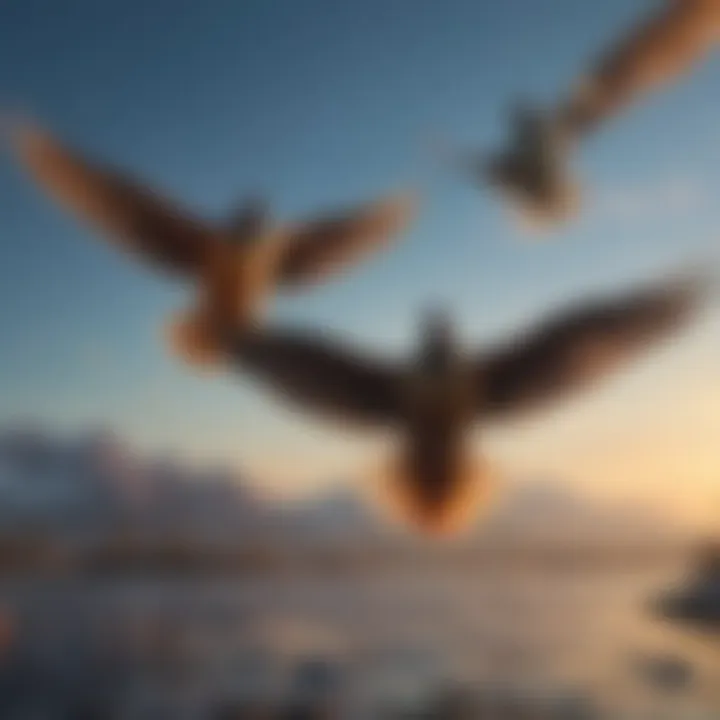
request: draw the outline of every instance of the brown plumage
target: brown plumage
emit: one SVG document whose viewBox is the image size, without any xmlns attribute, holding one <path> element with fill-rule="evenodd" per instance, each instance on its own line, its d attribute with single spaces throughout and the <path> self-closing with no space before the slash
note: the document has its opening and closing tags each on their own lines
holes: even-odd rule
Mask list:
<svg viewBox="0 0 720 720">
<path fill-rule="evenodd" d="M 483 157 L 479 165 L 481 177 L 504 196 L 518 210 L 525 226 L 543 228 L 562 221 L 573 215 L 580 206 L 580 194 L 579 187 L 566 161 L 571 147 L 570 137 L 562 126 L 552 115 L 524 106 L 516 109 L 512 121 L 513 132 L 509 147 L 499 154 L 488 159 Z"/>
<path fill-rule="evenodd" d="M 600 59 L 581 82 L 559 114 L 568 133 L 575 138 L 595 129 L 598 124 L 622 110 L 652 91 L 675 80 L 704 58 L 720 40 L 720 0 L 670 0 L 658 13 L 635 29 Z"/>
<path fill-rule="evenodd" d="M 247 327 L 257 320 L 268 297 L 279 290 L 295 291 L 325 280 L 388 244 L 408 225 L 415 208 L 410 196 L 395 196 L 328 216 L 284 226 L 272 224 L 263 206 L 253 202 L 227 224 L 211 224 L 119 171 L 91 161 L 38 128 L 26 124 L 16 126 L 11 135 L 16 154 L 37 182 L 56 200 L 111 239 L 118 246 L 158 270 L 197 283 L 199 297 L 195 307 L 172 326 L 172 342 L 185 358 L 200 364 L 217 360 L 218 329 L 231 325 Z"/>
<path fill-rule="evenodd" d="M 694 279 L 664 283 L 613 301 L 596 302 L 550 320 L 537 331 L 520 335 L 504 348 L 475 355 L 464 355 L 454 349 L 446 322 L 432 320 L 417 363 L 407 365 L 371 359 L 324 336 L 267 330 L 245 334 L 231 346 L 229 362 L 301 408 L 353 424 L 390 427 L 400 437 L 389 480 L 390 498 L 422 528 L 432 532 L 448 530 L 451 518 L 466 517 L 467 502 L 487 495 L 487 477 L 480 473 L 468 447 L 468 430 L 477 422 L 489 422 L 542 407 L 566 394 L 591 385 L 678 328 L 690 318 L 704 296 L 704 284 Z"/>
<path fill-rule="evenodd" d="M 720 42 L 720 0 L 667 0 L 658 12 L 643 22 L 599 59 L 577 84 L 567 99 L 547 114 L 525 111 L 517 119 L 509 148 L 492 159 L 483 169 L 490 182 L 510 197 L 530 217 L 546 223 L 553 223 L 566 219 L 580 206 L 578 185 L 567 167 L 569 151 L 581 140 L 608 120 L 653 91 L 671 83 L 703 59 Z"/>
</svg>

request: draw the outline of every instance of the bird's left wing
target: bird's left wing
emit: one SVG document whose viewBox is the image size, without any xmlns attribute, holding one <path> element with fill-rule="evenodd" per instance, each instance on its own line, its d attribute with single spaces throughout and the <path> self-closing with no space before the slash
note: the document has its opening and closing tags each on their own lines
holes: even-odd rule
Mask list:
<svg viewBox="0 0 720 720">
<path fill-rule="evenodd" d="M 176 275 L 194 276 L 204 264 L 210 246 L 216 242 L 213 230 L 195 218 L 190 213 L 139 182 L 116 170 L 89 160 L 77 151 L 66 146 L 47 132 L 28 123 L 11 128 L 10 135 L 14 149 L 20 160 L 41 187 L 77 216 L 105 233 L 117 245 L 157 268 Z"/>
<path fill-rule="evenodd" d="M 241 334 L 231 345 L 230 362 L 234 367 L 275 391 L 299 409 L 365 425 L 392 425 L 400 419 L 403 406 L 402 396 L 403 376 L 401 369 L 379 361 L 373 361 L 324 336 L 268 330 Z"/>
<path fill-rule="evenodd" d="M 290 228 L 287 233 L 286 246 L 279 273 L 280 281 L 286 288 L 319 283 L 352 263 L 357 263 L 362 257 L 387 245 L 406 228 L 415 212 L 415 199 L 409 195 L 398 195 L 338 214 L 309 221 Z"/>
<path fill-rule="evenodd" d="M 476 408 L 481 417 L 493 418 L 531 409 L 572 391 L 581 389 L 601 379 L 662 339 L 668 337 L 690 319 L 704 297 L 708 284 L 698 277 L 663 283 L 615 300 L 591 304 L 550 321 L 537 332 L 516 340 L 505 349 L 477 360 L 475 368 L 477 389 Z"/>
</svg>

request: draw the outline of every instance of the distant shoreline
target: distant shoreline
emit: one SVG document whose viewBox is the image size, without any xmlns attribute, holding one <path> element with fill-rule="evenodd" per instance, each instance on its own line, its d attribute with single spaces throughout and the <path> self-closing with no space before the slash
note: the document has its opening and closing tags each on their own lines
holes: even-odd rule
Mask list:
<svg viewBox="0 0 720 720">
<path fill-rule="evenodd" d="M 181 538 L 153 540 L 108 540 L 82 546 L 74 546 L 47 539 L 35 538 L 26 542 L 0 543 L 0 578 L 5 579 L 47 573 L 84 577 L 127 576 L 254 576 L 272 574 L 341 575 L 422 570 L 511 571 L 589 574 L 640 571 L 668 566 L 686 560 L 692 553 L 687 546 L 655 546 L 640 544 L 617 545 L 553 543 L 514 543 L 503 546 L 484 547 L 480 546 L 397 546 L 382 542 L 338 544 L 331 541 L 281 546 L 225 542 L 212 544 L 192 543 Z"/>
</svg>

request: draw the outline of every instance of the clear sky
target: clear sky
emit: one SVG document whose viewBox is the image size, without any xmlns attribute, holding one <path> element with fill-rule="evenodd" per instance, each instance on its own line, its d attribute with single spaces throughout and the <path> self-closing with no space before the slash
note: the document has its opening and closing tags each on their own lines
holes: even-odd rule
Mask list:
<svg viewBox="0 0 720 720">
<path fill-rule="evenodd" d="M 437 300 L 454 310 L 463 338 L 479 344 L 584 294 L 612 290 L 648 278 L 715 244 L 720 228 L 720 94 L 720 57 L 694 72 L 685 82 L 614 122 L 589 144 L 582 158 L 583 171 L 594 190 L 583 218 L 545 244 L 532 244 L 516 232 L 496 198 L 440 166 L 436 146 L 491 148 L 504 137 L 504 110 L 517 97 L 553 102 L 615 33 L 655 5 L 647 0 L 361 0 L 123 0 L 1 0 L 0 5 L 0 105 L 21 109 L 96 155 L 130 169 L 212 218 L 223 219 L 246 195 L 265 192 L 282 220 L 372 198 L 392 188 L 419 187 L 425 201 L 416 225 L 400 245 L 336 283 L 276 303 L 276 319 L 339 329 L 380 350 L 411 350 L 419 312 Z M 121 258 L 41 196 L 5 155 L 0 163 L 0 425 L 30 419 L 67 429 L 107 425 L 144 447 L 236 465 L 288 492 L 355 477 L 369 453 L 366 443 L 338 436 L 334 428 L 290 414 L 241 379 L 195 376 L 165 352 L 159 333 L 163 317 L 186 302 L 179 289 Z M 691 512 L 706 512 L 720 491 L 720 411 L 718 322 L 711 317 L 675 345 L 590 397 L 563 406 L 540 422 L 487 438 L 484 451 L 511 472 L 562 478 L 598 491 L 608 487 L 641 496 L 658 496 Z"/>
</svg>

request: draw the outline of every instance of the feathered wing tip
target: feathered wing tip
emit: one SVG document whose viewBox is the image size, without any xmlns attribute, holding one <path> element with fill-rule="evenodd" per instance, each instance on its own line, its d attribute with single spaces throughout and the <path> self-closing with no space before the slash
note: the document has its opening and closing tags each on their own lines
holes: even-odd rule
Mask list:
<svg viewBox="0 0 720 720">
<path fill-rule="evenodd" d="M 14 117 L 4 116 L 0 121 L 0 133 L 4 142 L 41 181 L 51 183 L 60 187 L 64 178 L 63 170 L 68 158 L 67 154 L 54 137 L 34 120 L 26 117 Z"/>
<path fill-rule="evenodd" d="M 49 139 L 48 135 L 30 115 L 26 113 L 11 111 L 2 111 L 0 114 L 0 137 L 5 145 L 11 148 L 15 148 L 37 142 L 45 142 Z"/>
<path fill-rule="evenodd" d="M 351 219 L 355 226 L 354 231 L 360 238 L 364 237 L 369 248 L 378 245 L 382 246 L 396 242 L 401 235 L 405 234 L 418 212 L 420 201 L 418 193 L 409 189 L 395 191 L 382 198 L 369 202 L 358 209 L 357 214 Z"/>
<path fill-rule="evenodd" d="M 13 121 L 6 133 L 9 147 L 20 165 L 42 192 L 82 223 L 98 233 L 113 246 L 129 253 L 137 260 L 157 271 L 185 279 L 196 275 L 204 260 L 208 246 L 215 242 L 215 230 L 188 210 L 124 170 L 96 160 L 61 140 L 32 121 Z"/>
<path fill-rule="evenodd" d="M 0 131 L 5 141 L 33 178 L 38 182 L 59 201 L 72 204 L 81 201 L 84 206 L 92 203 L 92 197 L 86 191 L 94 178 L 90 176 L 94 171 L 75 149 L 71 150 L 33 118 L 24 117 L 20 118 L 6 118 L 0 121 Z"/>
<path fill-rule="evenodd" d="M 248 267 L 258 255 L 248 256 L 234 247 L 220 244 L 209 252 L 195 285 L 196 297 L 191 308 L 174 316 L 167 325 L 166 338 L 173 353 L 191 366 L 204 371 L 214 371 L 224 365 L 229 353 L 228 344 L 237 336 L 256 327 L 261 320 L 266 309 L 267 297 L 264 268 L 260 267 L 254 284 L 252 273 L 248 274 Z"/>
<path fill-rule="evenodd" d="M 430 499 L 419 492 L 412 478 L 406 476 L 395 461 L 386 462 L 375 475 L 372 491 L 373 500 L 380 511 L 389 521 L 407 527 L 428 537 L 452 539 L 471 531 L 484 510 L 490 506 L 495 485 L 495 480 L 492 470 L 483 458 L 468 458 L 461 473 L 442 495 Z"/>
<path fill-rule="evenodd" d="M 283 230 L 286 239 L 279 277 L 282 285 L 286 288 L 296 289 L 311 286 L 335 277 L 398 240 L 405 233 L 417 211 L 418 200 L 415 194 L 408 191 L 394 193 L 374 201 L 288 226 Z"/>
<path fill-rule="evenodd" d="M 380 208 L 385 207 L 386 217 L 386 221 L 391 227 L 399 232 L 403 230 L 410 224 L 417 213 L 420 205 L 420 199 L 417 192 L 412 190 L 396 191 L 384 201 L 380 201 Z"/>
<path fill-rule="evenodd" d="M 369 238 L 375 237 L 384 242 L 394 241 L 394 236 L 406 231 L 418 210 L 420 202 L 417 192 L 408 189 L 394 191 L 378 199 L 370 201 L 359 207 L 348 211 L 348 217 L 355 227 L 355 232 L 365 235 Z"/>
</svg>

